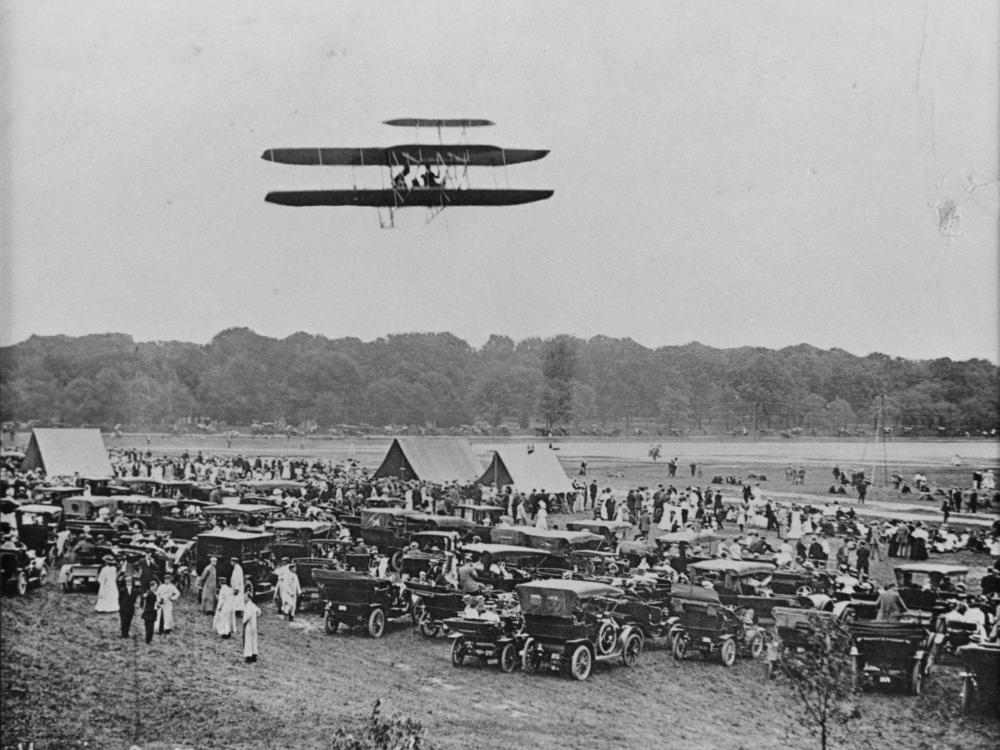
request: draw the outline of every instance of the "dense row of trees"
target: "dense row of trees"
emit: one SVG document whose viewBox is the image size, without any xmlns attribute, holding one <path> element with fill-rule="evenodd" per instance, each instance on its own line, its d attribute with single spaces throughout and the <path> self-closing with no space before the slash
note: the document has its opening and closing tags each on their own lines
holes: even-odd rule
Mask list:
<svg viewBox="0 0 1000 750">
<path fill-rule="evenodd" d="M 0 402 L 3 420 L 159 430 L 189 417 L 206 417 L 225 427 L 283 419 L 289 424 L 435 425 L 446 428 L 475 422 L 533 424 L 578 428 L 656 426 L 667 431 L 710 433 L 763 429 L 825 433 L 874 429 L 876 414 L 886 414 L 885 427 L 925 434 L 980 434 L 996 429 L 1000 412 L 1000 370 L 988 361 L 912 361 L 875 354 L 860 358 L 838 349 L 823 351 L 805 344 L 776 351 L 757 348 L 717 349 L 697 344 L 649 349 L 630 340 L 604 337 L 513 340 L 496 334 L 478 350 L 451 334 L 400 334 L 365 343 L 355 338 L 333 340 L 300 332 L 280 341 L 240 328 L 223 331 L 205 346 L 179 342 L 138 343 L 124 334 L 39 337 L 0 350 Z"/>
</svg>

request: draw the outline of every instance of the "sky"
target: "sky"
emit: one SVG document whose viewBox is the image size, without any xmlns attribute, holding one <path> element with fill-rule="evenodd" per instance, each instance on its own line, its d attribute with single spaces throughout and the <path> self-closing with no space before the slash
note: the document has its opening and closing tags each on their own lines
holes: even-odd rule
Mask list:
<svg viewBox="0 0 1000 750">
<path fill-rule="evenodd" d="M 0 87 L 0 345 L 39 335 L 123 332 L 140 340 L 208 341 L 219 331 L 240 325 L 279 339 L 296 332 L 366 339 L 410 331 L 448 331 L 479 347 L 494 333 L 519 339 L 557 335 L 630 337 L 641 344 L 781 347 L 801 343 L 912 358 L 1000 359 L 1000 249 L 998 219 L 1000 5 L 993 0 L 575 2 L 142 2 L 2 1 Z M 445 134 L 445 140 L 552 150 L 546 159 L 502 170 L 470 169 L 470 187 L 552 188 L 552 199 L 519 207 L 449 209 L 430 220 L 423 208 L 399 211 L 394 229 L 381 229 L 375 208 L 289 208 L 263 202 L 268 191 L 383 185 L 382 170 L 279 165 L 259 158 L 268 147 L 374 146 L 437 141 L 437 132 L 386 127 L 381 121 L 400 117 L 487 117 L 495 127 Z"/>
</svg>

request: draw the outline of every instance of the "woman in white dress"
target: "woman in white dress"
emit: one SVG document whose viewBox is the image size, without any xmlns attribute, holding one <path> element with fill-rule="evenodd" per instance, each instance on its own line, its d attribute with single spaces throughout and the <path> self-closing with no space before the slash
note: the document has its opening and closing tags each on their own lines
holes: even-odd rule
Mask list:
<svg viewBox="0 0 1000 750">
<path fill-rule="evenodd" d="M 234 601 L 233 590 L 228 584 L 227 579 L 219 579 L 218 601 L 214 618 L 213 625 L 217 633 L 224 639 L 228 639 L 232 637 L 232 625 L 235 617 L 234 610 Z"/>
<path fill-rule="evenodd" d="M 180 591 L 173 582 L 171 573 L 167 573 L 163 584 L 158 587 L 156 591 L 158 610 L 158 614 L 156 626 L 156 631 L 160 634 L 170 633 L 174 626 L 173 609 L 173 604 L 180 596 Z"/>
<path fill-rule="evenodd" d="M 535 522 L 535 528 L 544 530 L 548 528 L 547 513 L 547 505 L 545 501 L 539 501 L 536 513 Z"/>
<path fill-rule="evenodd" d="M 99 591 L 95 611 L 103 613 L 115 613 L 119 611 L 118 588 L 117 582 L 118 570 L 113 557 L 107 556 L 103 558 L 104 564 L 100 570 L 98 575 Z"/>
<path fill-rule="evenodd" d="M 801 517 L 801 513 L 797 507 L 793 506 L 790 512 L 790 519 L 789 530 L 787 536 L 789 540 L 797 540 L 802 538 L 803 532 Z"/>
<path fill-rule="evenodd" d="M 258 620 L 261 610 L 253 601 L 246 601 L 243 616 L 243 651 L 246 663 L 256 662 L 258 658 Z"/>
</svg>

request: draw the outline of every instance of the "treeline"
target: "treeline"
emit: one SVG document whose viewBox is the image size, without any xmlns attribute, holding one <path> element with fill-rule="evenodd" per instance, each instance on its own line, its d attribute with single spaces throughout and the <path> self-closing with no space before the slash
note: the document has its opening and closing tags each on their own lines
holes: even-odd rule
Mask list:
<svg viewBox="0 0 1000 750">
<path fill-rule="evenodd" d="M 597 426 L 671 434 L 715 434 L 764 430 L 825 435 L 864 432 L 880 427 L 902 434 L 981 435 L 997 429 L 1000 410 L 1000 370 L 988 361 L 915 361 L 874 354 L 862 358 L 838 349 L 824 351 L 804 344 L 776 351 L 758 348 L 716 349 L 695 343 L 650 349 L 629 339 L 560 337 L 519 341 L 495 334 L 478 350 L 449 333 L 393 335 L 367 343 L 355 338 L 334 339 L 298 333 L 279 341 L 239 328 L 222 331 L 207 346 L 180 342 L 137 342 L 125 334 L 37 337 L 0 350 L 0 405 L 4 422 L 157 430 L 198 419 L 220 429 L 265 421 L 306 427 L 309 431 L 347 424 L 434 426 L 442 429 L 474 424 L 545 425 L 580 432 Z"/>
</svg>

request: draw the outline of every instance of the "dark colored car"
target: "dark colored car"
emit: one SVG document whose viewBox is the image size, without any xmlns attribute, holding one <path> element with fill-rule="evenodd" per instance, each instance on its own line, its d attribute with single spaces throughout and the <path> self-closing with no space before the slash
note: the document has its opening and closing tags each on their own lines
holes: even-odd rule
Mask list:
<svg viewBox="0 0 1000 750">
<path fill-rule="evenodd" d="M 271 549 L 276 559 L 286 557 L 303 557 L 308 555 L 310 551 L 310 545 L 314 540 L 329 539 L 334 530 L 332 524 L 327 522 L 298 519 L 280 519 L 269 522 L 268 527 L 276 537 Z"/>
<path fill-rule="evenodd" d="M 461 667 L 468 659 L 476 659 L 482 662 L 495 661 L 502 672 L 509 673 L 516 668 L 526 637 L 523 631 L 523 618 L 516 600 L 512 601 L 501 600 L 497 602 L 496 618 L 485 619 L 479 618 L 454 617 L 444 621 L 444 625 L 451 633 L 453 640 L 451 652 L 452 666 Z"/>
<path fill-rule="evenodd" d="M 321 569 L 314 569 L 313 577 L 319 588 L 321 597 L 327 602 L 323 620 L 327 634 L 335 634 L 342 623 L 349 627 L 365 625 L 372 638 L 380 638 L 385 633 L 387 619 L 409 616 L 412 608 L 412 600 L 409 592 L 389 579 L 376 578 L 366 573 Z"/>
<path fill-rule="evenodd" d="M 392 570 L 397 571 L 401 569 L 404 548 L 408 546 L 412 534 L 436 528 L 431 516 L 423 513 L 395 508 L 364 508 L 360 512 L 361 536 L 366 544 L 376 547 L 380 553 L 390 556 Z"/>
<path fill-rule="evenodd" d="M 758 621 L 766 623 L 773 623 L 772 609 L 776 606 L 789 607 L 812 606 L 812 601 L 794 596 L 777 596 L 767 590 L 767 582 L 777 568 L 770 563 L 717 558 L 687 564 L 688 573 L 693 583 L 711 582 L 722 604 L 738 609 L 752 609 Z"/>
<path fill-rule="evenodd" d="M 50 568 L 54 563 L 56 554 L 56 535 L 62 528 L 62 508 L 58 506 L 33 503 L 22 505 L 15 511 L 17 522 L 18 537 L 23 544 L 37 555 L 45 559 Z"/>
<path fill-rule="evenodd" d="M 525 640 L 522 652 L 522 668 L 530 674 L 544 669 L 555 669 L 578 680 L 585 680 L 590 675 L 595 661 L 606 661 L 620 658 L 624 666 L 633 667 L 637 662 L 644 644 L 641 630 L 633 623 L 618 621 L 610 614 L 614 601 L 622 597 L 621 589 L 595 582 L 558 579 L 551 579 L 522 584 L 516 588 L 524 621 Z"/>
<path fill-rule="evenodd" d="M 673 655 L 678 660 L 683 660 L 691 651 L 699 651 L 706 659 L 716 655 L 723 665 L 728 667 L 734 665 L 738 653 L 757 659 L 764 651 L 764 638 L 762 629 L 738 614 L 735 610 L 725 605 L 716 591 L 700 586 L 677 584 L 671 590 L 671 610 L 677 621 L 670 638 L 673 644 Z"/>
<path fill-rule="evenodd" d="M 189 499 L 179 500 L 136 495 L 118 497 L 118 509 L 123 513 L 130 528 L 137 527 L 142 530 L 167 532 L 171 537 L 188 540 L 195 538 L 198 534 L 209 529 L 210 525 L 202 514 L 202 508 L 208 506 L 204 501 Z"/>
<path fill-rule="evenodd" d="M 16 595 L 25 596 L 30 586 L 43 586 L 47 579 L 47 569 L 43 558 L 36 557 L 24 544 L 5 540 L 0 546 L 0 572 L 2 576 L 0 580 L 3 590 L 13 590 Z"/>
<path fill-rule="evenodd" d="M 934 635 L 921 623 L 852 621 L 849 625 L 853 640 L 852 654 L 856 657 L 858 684 L 863 691 L 876 686 L 904 686 L 913 696 L 921 693 L 924 679 L 932 664 L 933 658 Z"/>
<path fill-rule="evenodd" d="M 209 531 L 198 535 L 195 540 L 195 558 L 196 572 L 200 574 L 213 556 L 218 558 L 217 567 L 219 578 L 230 578 L 232 571 L 231 557 L 238 557 L 244 574 L 244 593 L 249 599 L 273 589 L 273 566 L 271 562 L 271 546 L 274 540 L 274 534 L 263 532 L 245 531 L 234 529 L 225 529 L 220 531 Z"/>
<path fill-rule="evenodd" d="M 581 521 L 570 521 L 565 524 L 567 530 L 588 532 L 603 537 L 602 549 L 616 551 L 619 542 L 623 541 L 624 532 L 633 527 L 629 523 L 618 521 L 585 520 Z"/>
</svg>

